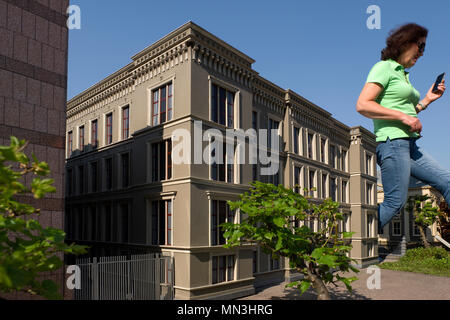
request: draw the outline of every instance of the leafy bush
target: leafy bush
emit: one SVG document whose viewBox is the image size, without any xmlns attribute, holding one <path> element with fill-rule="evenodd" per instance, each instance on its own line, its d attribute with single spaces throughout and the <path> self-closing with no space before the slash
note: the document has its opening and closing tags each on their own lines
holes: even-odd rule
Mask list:
<svg viewBox="0 0 450 320">
<path fill-rule="evenodd" d="M 40 210 L 30 205 L 16 201 L 15 196 L 20 195 L 32 194 L 34 198 L 39 199 L 56 190 L 52 185 L 54 181 L 45 177 L 50 173 L 47 163 L 38 161 L 33 155 L 33 162 L 22 152 L 27 145 L 25 141 L 19 141 L 16 137 L 11 137 L 10 146 L 0 146 L 0 292 L 7 293 L 17 291 L 22 291 L 43 296 L 49 299 L 61 299 L 57 286 L 52 280 L 39 280 L 39 275 L 45 272 L 56 271 L 64 265 L 57 253 L 77 254 L 86 252 L 85 246 L 67 245 L 64 241 L 65 233 L 61 230 L 52 227 L 44 228 L 35 220 L 27 216 L 34 214 L 40 215 Z M 29 187 L 21 183 L 26 175 L 34 176 Z"/>
<path fill-rule="evenodd" d="M 321 205 L 315 205 L 309 202 L 307 198 L 281 185 L 276 186 L 259 182 L 253 182 L 249 193 L 242 194 L 240 201 L 228 202 L 232 210 L 239 210 L 243 217 L 239 224 L 227 223 L 222 225 L 225 231 L 224 236 L 227 240 L 226 248 L 251 243 L 259 244 L 266 253 L 270 253 L 274 258 L 283 257 L 289 258 L 290 266 L 304 275 L 304 280 L 293 282 L 289 286 L 299 288 L 302 294 L 312 286 L 318 295 L 318 299 L 330 299 L 329 292 L 324 284 L 340 282 L 344 283 L 349 291 L 351 291 L 351 282 L 357 280 L 356 276 L 348 279 L 340 275 L 336 271 L 347 272 L 351 270 L 355 272 L 360 271 L 351 265 L 353 260 L 348 255 L 352 247 L 347 238 L 351 238 L 352 233 L 338 231 L 339 221 L 343 220 L 343 214 L 338 210 L 339 204 L 327 198 Z M 314 221 L 320 224 L 319 231 L 313 231 L 307 225 Z M 305 225 L 301 226 L 301 221 L 306 221 Z"/>
</svg>

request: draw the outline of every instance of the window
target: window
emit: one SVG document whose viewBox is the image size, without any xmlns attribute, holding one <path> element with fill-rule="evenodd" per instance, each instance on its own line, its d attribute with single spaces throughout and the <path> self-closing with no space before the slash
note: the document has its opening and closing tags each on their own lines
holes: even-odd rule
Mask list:
<svg viewBox="0 0 450 320">
<path fill-rule="evenodd" d="M 375 229 L 374 231 L 375 223 L 374 225 L 375 218 L 373 214 L 368 214 L 367 217 L 367 222 L 366 226 L 367 226 L 366 232 L 366 236 L 369 237 L 374 237 L 375 235 Z"/>
<path fill-rule="evenodd" d="M 272 147 L 272 142 L 271 135 L 272 131 L 270 130 L 277 130 L 278 135 L 279 133 L 279 128 L 280 122 L 269 118 L 268 129 L 268 149 L 270 150 Z"/>
<path fill-rule="evenodd" d="M 171 139 L 152 144 L 151 148 L 152 170 L 152 181 L 154 182 L 171 179 L 172 175 L 172 160 L 171 156 L 172 148 Z"/>
<path fill-rule="evenodd" d="M 371 155 L 366 153 L 366 174 L 371 175 L 372 175 L 372 157 Z"/>
<path fill-rule="evenodd" d="M 127 106 L 122 109 L 122 139 L 126 139 L 129 138 L 129 106 Z"/>
<path fill-rule="evenodd" d="M 109 159 L 105 159 L 105 186 L 106 190 L 110 190 L 112 189 L 113 181 L 113 159 L 111 158 L 107 158 Z"/>
<path fill-rule="evenodd" d="M 122 187 L 128 187 L 130 183 L 130 155 L 129 153 L 125 153 L 121 155 L 121 159 L 122 175 Z"/>
<path fill-rule="evenodd" d="M 349 222 L 350 224 L 350 219 L 349 214 L 345 214 L 343 215 L 342 228 L 342 232 L 348 232 L 350 231 L 350 227 Z"/>
<path fill-rule="evenodd" d="M 97 233 L 93 235 L 96 241 L 103 241 L 104 232 L 103 230 L 104 222 L 105 220 L 104 215 L 101 211 L 101 206 L 99 211 L 99 209 L 97 209 L 96 219 L 97 231 Z"/>
<path fill-rule="evenodd" d="M 347 167 L 347 150 L 342 150 L 342 171 L 343 171 L 347 172 L 348 168 Z"/>
<path fill-rule="evenodd" d="M 79 194 L 83 194 L 84 192 L 84 182 L 85 184 L 84 177 L 84 166 L 82 165 L 78 167 L 79 181 Z"/>
<path fill-rule="evenodd" d="M 73 132 L 71 131 L 69 132 L 68 133 L 68 156 L 70 157 L 73 151 Z"/>
<path fill-rule="evenodd" d="M 271 272 L 273 270 L 279 270 L 280 268 L 280 261 L 278 257 L 274 259 L 271 254 L 270 257 L 270 268 Z"/>
<path fill-rule="evenodd" d="M 259 251 L 255 250 L 253 252 L 253 257 L 252 261 L 253 265 L 253 274 L 256 274 L 258 271 L 258 252 Z"/>
<path fill-rule="evenodd" d="M 161 200 L 157 201 L 152 201 L 152 222 L 151 226 L 152 234 L 152 245 L 172 245 L 172 233 L 173 229 L 172 224 L 172 200 Z"/>
<path fill-rule="evenodd" d="M 373 185 L 368 183 L 367 182 L 366 189 L 366 203 L 369 204 L 373 204 L 373 197 L 372 193 L 373 189 Z"/>
<path fill-rule="evenodd" d="M 233 151 L 231 156 L 233 160 L 228 159 L 227 154 L 227 144 L 222 142 L 222 156 L 220 160 L 217 148 L 218 149 L 220 141 L 215 145 L 218 147 L 211 151 L 211 157 L 216 160 L 212 163 L 210 168 L 211 172 L 211 179 L 217 181 L 222 181 L 230 183 L 234 183 L 234 158 L 235 150 L 236 146 L 234 146 Z"/>
<path fill-rule="evenodd" d="M 258 130 L 258 112 L 256 111 L 252 111 L 252 127 L 254 130 Z M 258 174 L 258 164 L 252 164 L 252 181 L 254 181 L 258 180 L 259 175 Z M 258 153 L 258 150 L 257 151 Z"/>
<path fill-rule="evenodd" d="M 314 134 L 310 133 L 308 133 L 308 158 L 313 159 L 314 153 L 314 144 L 313 146 L 314 140 Z"/>
<path fill-rule="evenodd" d="M 223 236 L 223 231 L 220 225 L 227 222 L 234 223 L 235 219 L 235 211 L 231 210 L 228 205 L 226 201 L 213 200 L 211 203 L 211 218 L 210 222 L 211 230 L 211 246 L 222 245 L 226 243 L 225 239 Z"/>
<path fill-rule="evenodd" d="M 280 170 L 278 170 L 275 174 L 267 176 L 267 183 L 270 183 L 276 186 L 278 186 L 280 183 Z"/>
<path fill-rule="evenodd" d="M 347 203 L 348 203 L 347 194 L 348 194 L 347 192 L 347 188 L 348 182 L 346 181 L 342 181 L 342 202 Z"/>
<path fill-rule="evenodd" d="M 120 237 L 120 242 L 124 243 L 128 243 L 129 242 L 128 223 L 129 207 L 128 203 L 124 203 L 120 205 Z"/>
<path fill-rule="evenodd" d="M 70 168 L 68 169 L 67 170 L 67 193 L 68 195 L 72 195 L 73 193 L 73 182 L 74 184 L 73 175 L 73 170 L 74 169 Z"/>
<path fill-rule="evenodd" d="M 106 242 L 110 242 L 112 240 L 111 236 L 112 218 L 112 207 L 110 204 L 106 204 L 104 207 L 104 214 L 105 212 L 104 219 L 105 237 L 106 238 L 104 238 Z"/>
<path fill-rule="evenodd" d="M 98 122 L 97 120 L 93 120 L 91 124 L 91 144 L 93 148 L 97 148 L 98 146 Z"/>
<path fill-rule="evenodd" d="M 336 201 L 337 196 L 336 183 L 336 178 L 331 178 L 330 181 L 330 196 L 332 200 L 332 201 Z"/>
<path fill-rule="evenodd" d="M 173 116 L 173 83 L 169 83 L 157 89 L 152 91 L 152 127 L 166 122 L 172 120 Z"/>
<path fill-rule="evenodd" d="M 336 159 L 335 161 L 336 153 L 336 147 L 333 145 L 331 145 L 330 148 L 330 165 L 332 168 L 336 168 Z"/>
<path fill-rule="evenodd" d="M 392 224 L 392 232 L 393 236 L 400 236 L 402 234 L 401 231 L 401 223 L 400 219 L 396 217 L 396 218 L 393 219 Z"/>
<path fill-rule="evenodd" d="M 98 226 L 96 218 L 97 220 L 97 212 L 96 207 L 95 205 L 91 205 L 89 208 L 89 217 L 91 228 L 90 227 L 91 232 L 90 233 L 89 240 L 95 241 L 98 239 L 96 239 L 98 232 L 97 230 Z"/>
<path fill-rule="evenodd" d="M 215 84 L 212 84 L 211 99 L 211 121 L 233 128 L 234 127 L 235 111 L 234 105 L 235 97 L 235 93 L 219 86 Z"/>
<path fill-rule="evenodd" d="M 326 155 L 325 151 L 326 149 L 326 139 L 322 138 L 321 137 L 320 151 L 321 149 L 320 153 L 320 157 L 321 157 L 320 161 L 323 163 L 325 163 Z"/>
<path fill-rule="evenodd" d="M 258 129 L 258 113 L 256 111 L 252 111 L 252 128 L 256 130 Z"/>
<path fill-rule="evenodd" d="M 85 146 L 84 137 L 84 126 L 80 126 L 79 129 L 79 148 L 82 152 L 84 149 L 84 144 Z"/>
<path fill-rule="evenodd" d="M 367 256 L 370 257 L 374 256 L 374 244 L 372 243 L 368 243 L 367 246 Z"/>
<path fill-rule="evenodd" d="M 119 240 L 119 232 L 118 228 L 119 224 L 118 217 L 119 211 L 118 213 L 115 209 L 114 211 L 111 218 L 112 224 L 112 239 L 110 239 L 114 242 L 118 242 Z"/>
<path fill-rule="evenodd" d="M 342 155 L 341 157 L 341 150 L 338 146 L 336 149 L 336 169 L 340 169 Z"/>
<path fill-rule="evenodd" d="M 77 217 L 76 221 L 77 221 L 76 239 L 81 240 L 83 240 L 84 234 L 83 235 L 84 223 L 84 218 L 83 209 L 82 207 L 78 207 L 77 212 Z"/>
<path fill-rule="evenodd" d="M 293 139 L 294 145 L 294 152 L 295 154 L 299 154 L 299 141 L 300 129 L 296 127 L 294 127 L 294 135 Z"/>
<path fill-rule="evenodd" d="M 321 185 L 322 193 L 322 198 L 326 198 L 327 196 L 327 191 L 326 193 L 327 186 L 327 182 L 328 178 L 327 174 L 322 174 L 322 187 Z"/>
<path fill-rule="evenodd" d="M 98 164 L 97 162 L 93 162 L 90 164 L 91 170 L 90 174 L 91 180 L 91 192 L 97 192 L 98 190 Z"/>
<path fill-rule="evenodd" d="M 113 116 L 111 112 L 110 114 L 106 115 L 106 144 L 108 145 L 112 143 L 113 139 Z"/>
<path fill-rule="evenodd" d="M 228 256 L 216 256 L 212 257 L 212 282 L 213 284 L 230 281 L 234 281 L 235 258 L 233 254 Z"/>
<path fill-rule="evenodd" d="M 253 164 L 252 167 L 252 181 L 254 181 L 258 180 L 258 166 L 257 164 Z"/>
<path fill-rule="evenodd" d="M 309 193 L 311 197 L 314 197 L 316 192 L 311 189 L 315 188 L 317 189 L 316 181 L 315 180 L 316 172 L 312 170 L 310 170 L 309 173 Z"/>
<path fill-rule="evenodd" d="M 299 193 L 300 193 L 300 182 L 301 168 L 299 167 L 295 167 L 294 170 L 294 192 Z"/>
</svg>

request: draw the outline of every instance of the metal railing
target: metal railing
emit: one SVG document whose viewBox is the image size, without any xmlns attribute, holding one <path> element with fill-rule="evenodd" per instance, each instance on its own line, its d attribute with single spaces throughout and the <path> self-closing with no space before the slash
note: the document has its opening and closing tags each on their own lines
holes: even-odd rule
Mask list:
<svg viewBox="0 0 450 320">
<path fill-rule="evenodd" d="M 145 254 L 141 255 L 134 255 L 128 260 L 126 256 L 111 257 L 91 258 L 77 259 L 76 265 L 80 268 L 81 274 L 81 288 L 74 290 L 74 296 L 75 300 L 172 300 L 174 296 L 173 284 L 174 286 L 173 259 L 174 258 L 157 254 Z"/>
<path fill-rule="evenodd" d="M 450 249 L 450 244 L 439 236 L 440 235 L 435 235 L 435 239 L 439 241 L 443 244 Z"/>
</svg>

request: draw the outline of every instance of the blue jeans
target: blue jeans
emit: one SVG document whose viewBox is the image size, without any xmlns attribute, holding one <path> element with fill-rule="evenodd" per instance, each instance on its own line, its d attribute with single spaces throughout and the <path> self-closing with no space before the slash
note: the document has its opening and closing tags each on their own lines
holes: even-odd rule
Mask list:
<svg viewBox="0 0 450 320">
<path fill-rule="evenodd" d="M 441 193 L 446 202 L 450 204 L 450 172 L 442 167 L 432 158 L 423 151 L 416 143 L 417 138 L 405 139 L 397 139 L 391 140 L 388 138 L 386 142 L 379 143 L 376 149 L 377 162 L 381 169 L 381 173 L 384 195 L 384 202 L 379 205 L 378 210 L 379 224 L 378 222 L 379 231 L 403 208 L 407 201 L 408 188 L 411 176 L 433 187 Z"/>
</svg>

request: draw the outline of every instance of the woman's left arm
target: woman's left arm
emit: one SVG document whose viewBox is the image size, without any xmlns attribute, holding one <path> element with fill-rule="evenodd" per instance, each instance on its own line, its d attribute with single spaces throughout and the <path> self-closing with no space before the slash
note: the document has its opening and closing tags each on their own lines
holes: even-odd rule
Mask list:
<svg viewBox="0 0 450 320">
<path fill-rule="evenodd" d="M 418 113 L 425 110 L 428 106 L 430 104 L 436 100 L 442 97 L 446 89 L 445 84 L 445 80 L 443 80 L 438 86 L 438 90 L 434 92 L 432 90 L 434 86 L 434 84 L 431 86 L 428 92 L 423 100 L 419 102 L 419 103 L 416 107 L 416 112 Z"/>
</svg>

